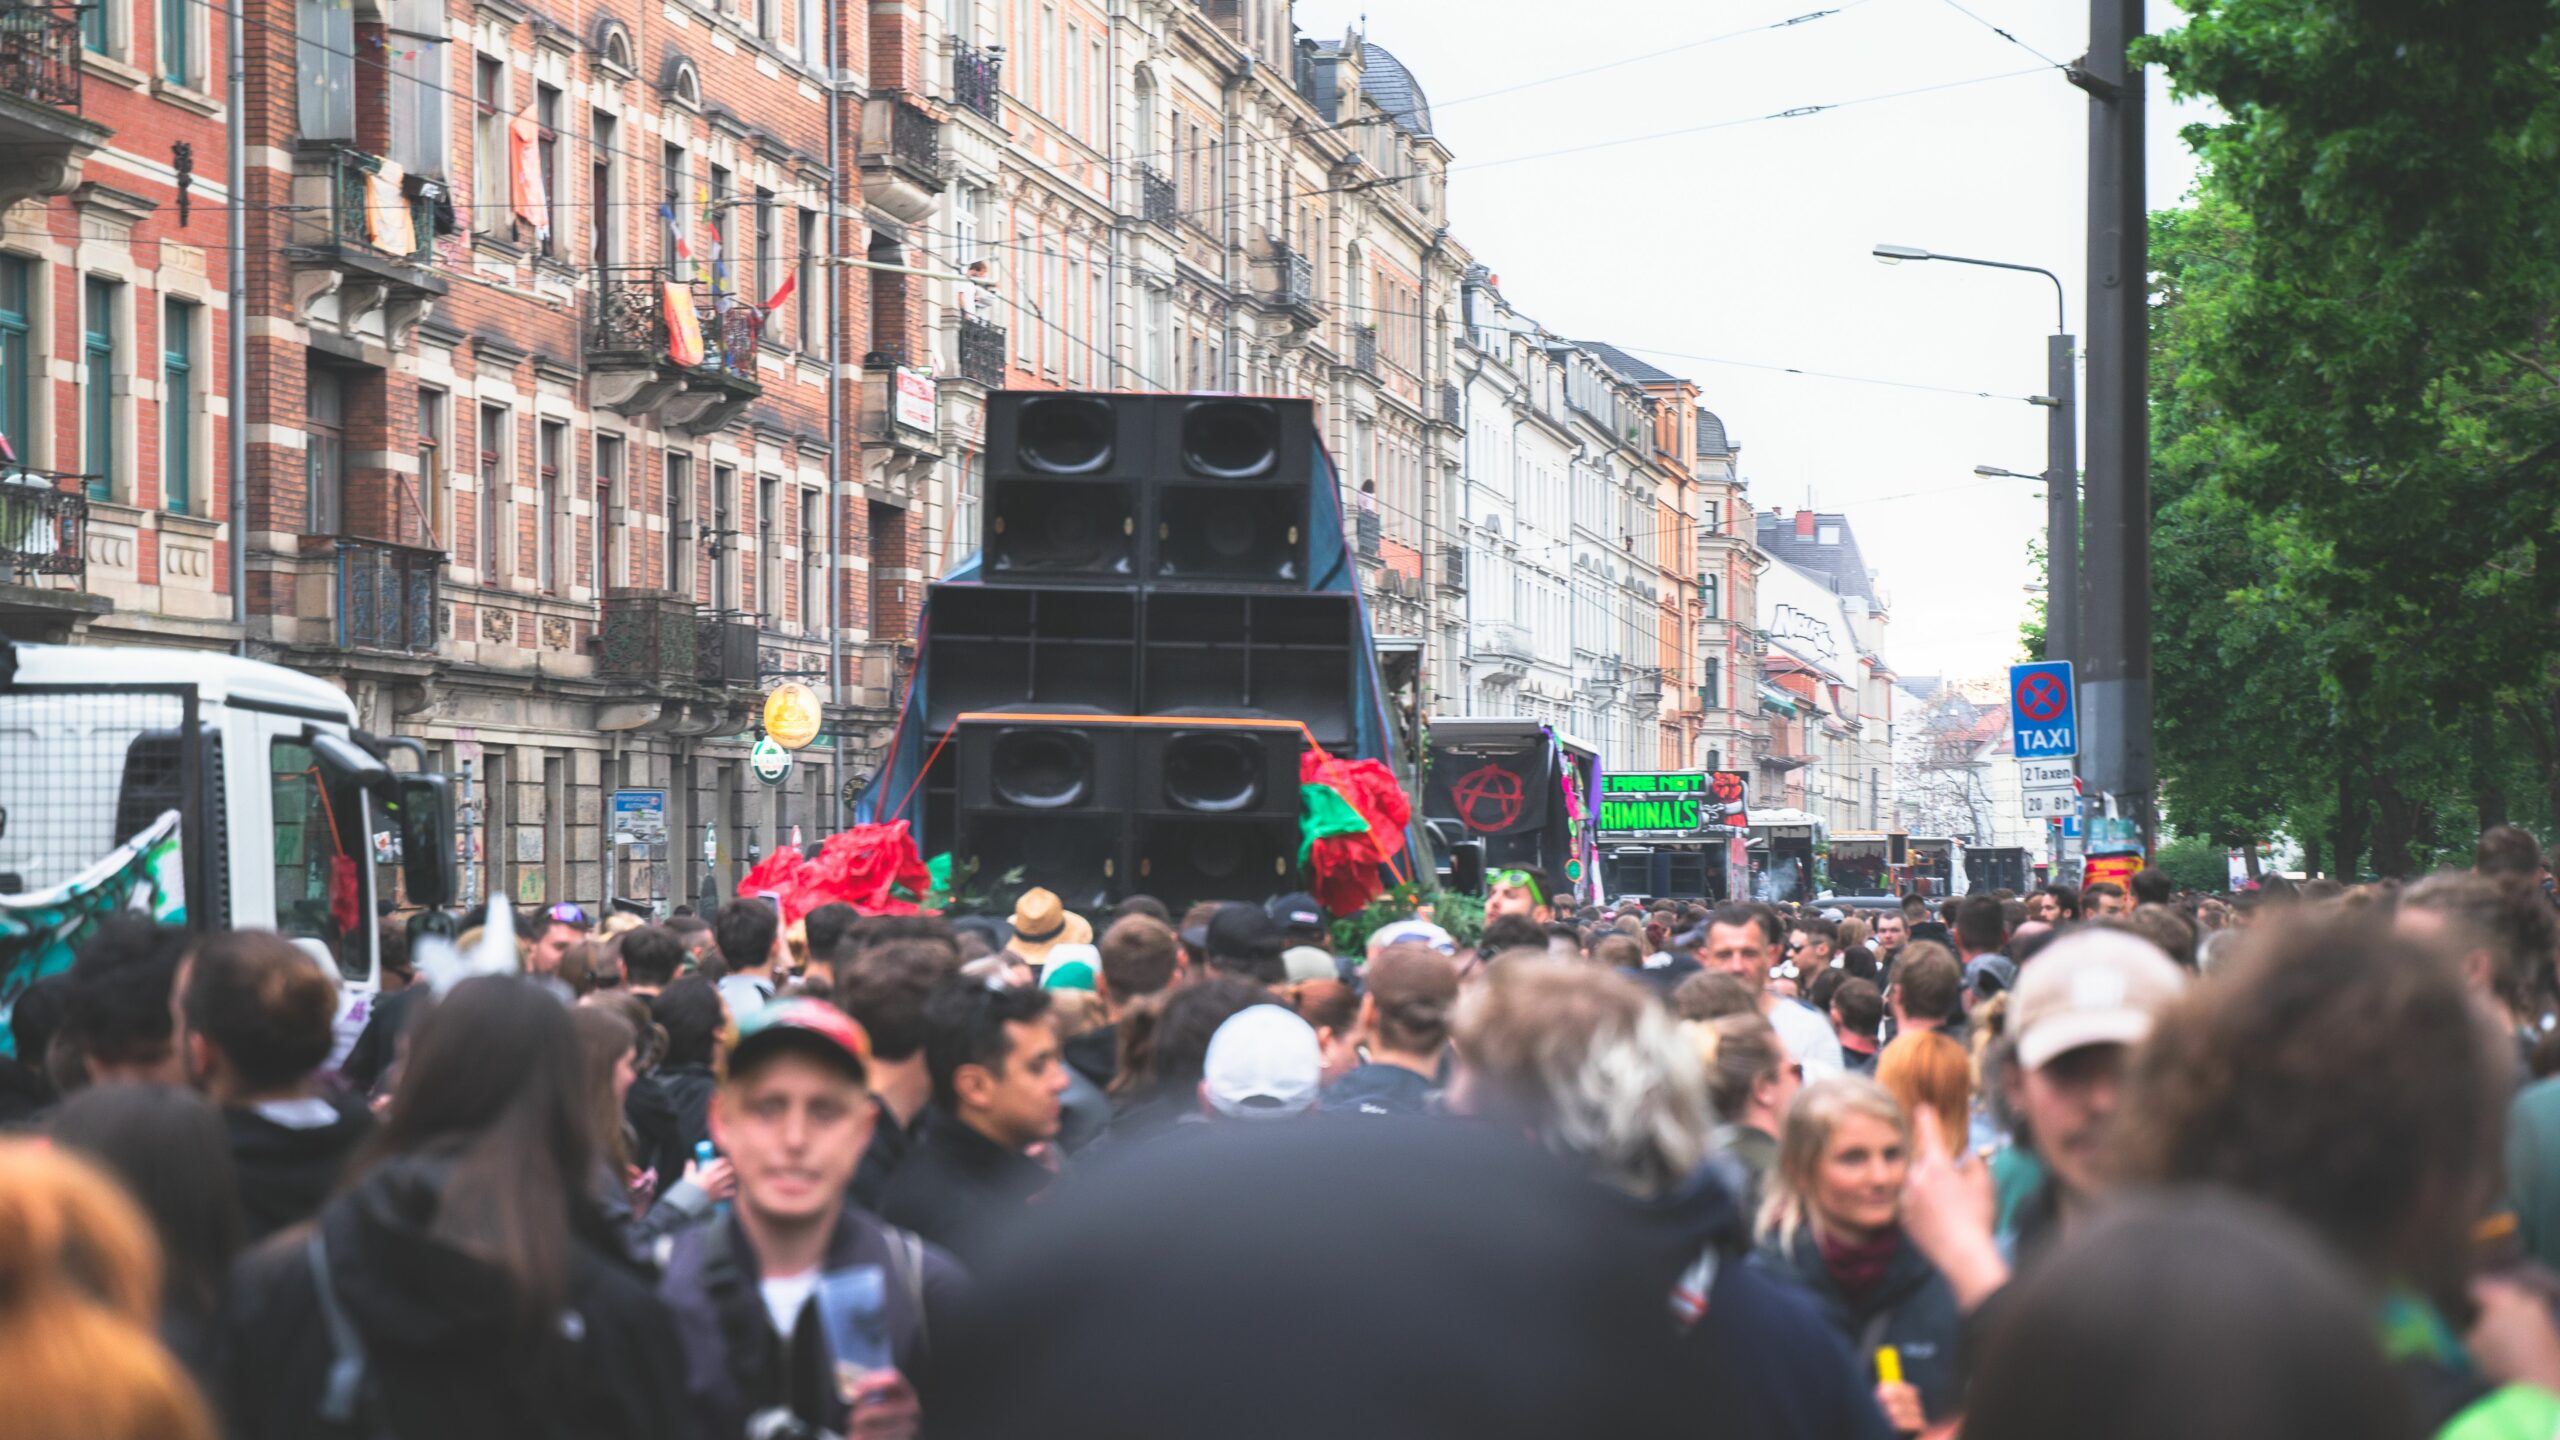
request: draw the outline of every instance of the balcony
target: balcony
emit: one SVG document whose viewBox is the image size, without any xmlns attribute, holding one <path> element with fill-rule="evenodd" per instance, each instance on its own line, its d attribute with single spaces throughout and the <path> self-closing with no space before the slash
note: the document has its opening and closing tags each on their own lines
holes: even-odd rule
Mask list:
<svg viewBox="0 0 2560 1440">
<path fill-rule="evenodd" d="M 415 655 L 433 655 L 438 648 L 441 628 L 440 581 L 446 556 L 440 551 L 363 539 L 341 539 L 337 542 L 336 633 L 339 648 L 386 651 Z"/>
<path fill-rule="evenodd" d="M 84 492 L 85 477 L 17 469 L 0 472 L 0 584 L 26 584 L 35 576 L 83 578 L 85 571 L 88 502 Z"/>
<path fill-rule="evenodd" d="M 1662 673 L 1657 669 L 1641 669 L 1631 672 L 1629 679 L 1629 701 L 1640 706 L 1659 706 L 1664 698 L 1664 687 Z"/>
<path fill-rule="evenodd" d="M 678 365 L 672 353 L 668 316 L 669 294 L 666 274 L 654 265 L 600 267 L 589 291 L 589 314 L 585 340 L 590 402 L 627 416 L 656 415 L 662 422 L 698 435 L 719 430 L 763 392 L 755 373 L 761 315 L 753 306 L 731 302 L 724 310 L 689 287 L 678 287 L 675 303 L 693 305 L 705 352 L 697 366 Z"/>
<path fill-rule="evenodd" d="M 10 4 L 0 7 L 0 207 L 31 196 L 67 194 L 80 183 L 83 161 L 107 140 L 110 130 L 83 117 L 83 5 Z"/>
<path fill-rule="evenodd" d="M 991 389 L 1003 388 L 1007 366 L 1007 332 L 1005 328 L 963 315 L 956 326 L 959 377 Z"/>
<path fill-rule="evenodd" d="M 1001 57 L 965 43 L 955 43 L 953 48 L 951 93 L 955 103 L 992 123 L 1001 122 Z"/>
<path fill-rule="evenodd" d="M 858 159 L 865 203 L 877 206 L 902 222 L 919 223 L 932 213 L 938 195 L 948 186 L 952 168 L 940 140 L 941 122 L 901 94 L 876 95 L 865 102 Z"/>
<path fill-rule="evenodd" d="M 1464 404 L 1462 389 L 1453 382 L 1443 381 L 1438 384 L 1434 393 L 1435 405 L 1432 418 L 1440 423 L 1454 427 L 1462 427 L 1464 422 Z"/>
<path fill-rule="evenodd" d="M 1375 509 L 1362 509 L 1355 513 L 1355 538 L 1357 553 L 1362 560 L 1372 561 L 1378 559 L 1382 538 L 1382 518 Z"/>
<path fill-rule="evenodd" d="M 602 642 L 597 667 L 600 677 L 652 685 L 698 683 L 698 609 L 691 599 L 664 591 L 614 588 L 606 591 L 602 609 Z"/>
<path fill-rule="evenodd" d="M 1375 325 L 1360 324 L 1353 327 L 1353 365 L 1356 370 L 1373 378 L 1380 375 L 1378 330 Z"/>
<path fill-rule="evenodd" d="M 1291 325 L 1300 332 L 1311 330 L 1321 319 L 1315 266 L 1312 261 L 1285 244 L 1273 243 L 1259 264 L 1264 268 L 1261 286 L 1269 304 L 1284 312 Z"/>
<path fill-rule="evenodd" d="M 1454 593 L 1463 594 L 1467 586 L 1467 552 L 1461 549 L 1449 548 L 1441 551 L 1441 584 L 1444 589 Z"/>
<path fill-rule="evenodd" d="M 1140 168 L 1141 216 L 1144 221 L 1171 231 L 1176 228 L 1179 217 L 1179 197 L 1175 181 L 1151 166 L 1141 164 Z"/>
<path fill-rule="evenodd" d="M 755 617 L 745 612 L 711 612 L 698 615 L 695 625 L 695 682 L 710 688 L 756 689 L 759 681 L 759 626 Z"/>
<path fill-rule="evenodd" d="M 1534 657 L 1534 647 L 1526 627 L 1508 623 L 1495 623 L 1479 627 L 1475 632 L 1472 658 L 1476 663 L 1489 667 L 1493 678 L 1524 677 Z"/>
<path fill-rule="evenodd" d="M 435 182 L 412 177 L 396 185 L 383 176 L 381 159 L 342 145 L 307 147 L 295 156 L 288 251 L 293 265 L 292 296 L 296 316 L 305 323 L 353 338 L 371 338 L 398 348 L 449 287 L 428 268 L 433 255 Z"/>
</svg>

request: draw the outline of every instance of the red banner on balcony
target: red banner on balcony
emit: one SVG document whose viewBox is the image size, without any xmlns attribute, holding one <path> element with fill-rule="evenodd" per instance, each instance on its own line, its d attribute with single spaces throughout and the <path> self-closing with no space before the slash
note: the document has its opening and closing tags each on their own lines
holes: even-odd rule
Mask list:
<svg viewBox="0 0 2560 1440">
<path fill-rule="evenodd" d="M 404 193 L 405 169 L 394 162 L 386 159 L 381 161 L 378 170 L 364 177 L 364 195 L 367 237 L 376 248 L 393 255 L 405 256 L 414 254 L 418 248 L 418 240 L 409 203 Z"/>
<path fill-rule="evenodd" d="M 662 282 L 662 300 L 669 341 L 669 358 L 680 366 L 691 367 L 703 364 L 705 349 L 690 285 L 677 282 Z"/>
<path fill-rule="evenodd" d="M 530 109 L 509 122 L 510 174 L 510 197 L 513 214 L 533 228 L 538 240 L 548 239 L 550 210 L 539 152 L 540 124 Z"/>
</svg>

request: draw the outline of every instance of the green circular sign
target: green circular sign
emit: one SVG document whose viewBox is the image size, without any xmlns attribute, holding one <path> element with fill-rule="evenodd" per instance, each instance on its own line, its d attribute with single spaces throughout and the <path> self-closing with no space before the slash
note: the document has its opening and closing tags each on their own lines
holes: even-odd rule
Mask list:
<svg viewBox="0 0 2560 1440">
<path fill-rule="evenodd" d="M 776 784 L 788 776 L 793 766 L 793 755 L 771 737 L 757 739 L 750 751 L 750 768 L 763 783 Z"/>
</svg>

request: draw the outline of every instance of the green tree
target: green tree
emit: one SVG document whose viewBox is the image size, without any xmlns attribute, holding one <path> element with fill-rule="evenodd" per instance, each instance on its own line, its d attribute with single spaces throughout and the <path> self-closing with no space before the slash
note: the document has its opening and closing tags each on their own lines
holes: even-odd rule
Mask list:
<svg viewBox="0 0 2560 1440">
<path fill-rule="evenodd" d="M 2187 835 L 2171 840 L 2160 847 L 2152 862 L 2153 866 L 2167 873 L 2173 885 L 2182 890 L 2221 892 L 2229 887 L 2227 851 L 2201 835 Z"/>
</svg>

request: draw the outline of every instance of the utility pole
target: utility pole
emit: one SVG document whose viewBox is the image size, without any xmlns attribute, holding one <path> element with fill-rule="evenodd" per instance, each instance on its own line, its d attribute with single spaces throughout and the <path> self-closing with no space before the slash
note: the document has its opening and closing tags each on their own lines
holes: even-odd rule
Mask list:
<svg viewBox="0 0 2560 1440">
<path fill-rule="evenodd" d="M 2078 418 L 2075 337 L 2059 331 L 2048 340 L 2048 461 L 2045 479 L 2048 506 L 2047 555 L 2048 560 L 2045 659 L 2077 661 L 2080 657 L 2082 615 L 2080 481 L 2078 470 Z"/>
<path fill-rule="evenodd" d="M 2143 76 L 2127 54 L 2142 25 L 2142 0 L 2091 0 L 2090 49 L 2069 77 L 2090 95 L 2088 187 L 2088 439 L 2085 598 L 2078 649 L 2082 774 L 2097 815 L 2111 796 L 2118 815 L 2138 822 L 2147 849 L 2154 826 L 2147 417 L 2147 238 Z"/>
</svg>

